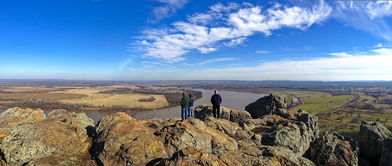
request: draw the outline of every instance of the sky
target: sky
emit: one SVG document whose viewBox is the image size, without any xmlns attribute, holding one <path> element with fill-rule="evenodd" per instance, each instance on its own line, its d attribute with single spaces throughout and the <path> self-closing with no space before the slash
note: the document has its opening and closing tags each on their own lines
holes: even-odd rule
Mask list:
<svg viewBox="0 0 392 166">
<path fill-rule="evenodd" d="M 235 0 L 74 0 L 0 0 L 0 79 L 67 79 L 90 80 L 304 80 L 337 81 L 368 80 L 392 80 L 392 1 L 281 0 L 274 1 L 256 0 L 241 1 Z"/>
</svg>

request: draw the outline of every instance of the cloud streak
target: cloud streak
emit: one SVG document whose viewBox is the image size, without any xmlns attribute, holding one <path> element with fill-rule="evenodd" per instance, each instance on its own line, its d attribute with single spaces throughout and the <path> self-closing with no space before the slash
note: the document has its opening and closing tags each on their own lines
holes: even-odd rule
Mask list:
<svg viewBox="0 0 392 166">
<path fill-rule="evenodd" d="M 211 59 L 196 63 L 191 64 L 187 63 L 185 63 L 185 65 L 190 66 L 195 66 L 204 65 L 217 62 L 230 61 L 236 60 L 239 58 L 218 58 L 214 59 Z"/>
</svg>

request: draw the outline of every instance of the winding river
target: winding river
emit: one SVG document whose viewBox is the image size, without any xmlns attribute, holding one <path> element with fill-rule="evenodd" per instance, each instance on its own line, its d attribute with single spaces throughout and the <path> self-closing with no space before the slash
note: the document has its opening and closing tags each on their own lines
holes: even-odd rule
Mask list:
<svg viewBox="0 0 392 166">
<path fill-rule="evenodd" d="M 245 92 L 223 91 L 218 92 L 222 97 L 223 101 L 222 102 L 222 106 L 237 109 L 244 110 L 246 105 L 259 99 L 267 94 L 262 94 Z M 148 111 L 137 111 L 128 113 L 133 117 L 137 119 L 150 119 L 155 118 L 159 119 L 176 118 L 180 117 L 180 109 L 179 105 L 174 107 L 165 108 Z M 210 104 L 210 98 L 214 92 L 212 90 L 198 89 L 192 89 L 190 90 L 202 91 L 202 97 L 195 101 L 194 104 L 195 106 L 203 104 Z M 100 120 L 100 119 L 108 114 L 97 112 L 86 112 L 87 116 L 94 120 L 96 122 Z M 45 114 L 49 113 L 45 110 Z M 1 109 L 0 112 L 4 112 Z"/>
</svg>

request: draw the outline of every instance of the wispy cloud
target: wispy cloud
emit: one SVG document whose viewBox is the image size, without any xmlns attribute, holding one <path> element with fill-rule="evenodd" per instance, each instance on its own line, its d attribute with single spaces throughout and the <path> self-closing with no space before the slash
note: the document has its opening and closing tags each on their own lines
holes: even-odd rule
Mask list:
<svg viewBox="0 0 392 166">
<path fill-rule="evenodd" d="M 157 30 L 150 30 L 145 32 L 144 40 L 137 42 L 143 47 L 145 52 L 144 56 L 162 59 L 168 62 L 176 62 L 184 60 L 184 55 L 193 50 L 197 50 L 203 53 L 209 53 L 218 50 L 219 46 L 228 46 L 232 47 L 242 43 L 248 37 L 260 32 L 265 35 L 271 35 L 272 31 L 286 27 L 304 30 L 314 24 L 325 20 L 331 14 L 331 7 L 322 0 L 318 3 L 309 8 L 305 7 L 291 6 L 285 6 L 278 4 L 268 9 L 263 10 L 261 6 L 253 5 L 247 3 L 243 4 L 238 4 L 232 3 L 226 6 L 219 4 L 210 7 L 210 10 L 205 13 L 198 13 L 188 17 L 188 21 L 182 21 L 173 23 L 172 28 L 158 32 L 157 34 Z M 205 24 L 212 21 L 219 24 Z"/>
<path fill-rule="evenodd" d="M 334 18 L 341 20 L 348 25 L 358 29 L 364 31 L 368 32 L 376 36 L 380 37 L 389 41 L 392 41 L 392 30 L 390 26 L 384 19 L 392 16 L 392 1 L 335 1 L 335 12 L 333 12 Z"/>
<path fill-rule="evenodd" d="M 131 63 L 132 63 L 132 59 L 130 58 L 127 59 L 119 65 L 118 70 L 120 71 L 124 71 L 125 68 Z"/>
<path fill-rule="evenodd" d="M 309 59 L 311 60 L 274 61 L 265 63 L 255 66 L 218 69 L 211 69 L 200 71 L 197 73 L 204 76 L 208 79 L 232 79 L 247 80 L 251 79 L 258 80 L 333 80 L 392 80 L 392 65 L 390 64 L 392 61 L 392 48 L 375 48 L 366 52 L 358 53 L 331 53 L 332 57 Z"/>
<path fill-rule="evenodd" d="M 185 63 L 185 65 L 190 66 L 195 66 L 204 65 L 217 62 L 230 61 L 236 60 L 239 58 L 217 58 L 215 59 L 211 59 L 196 63 L 191 63 L 193 64 L 187 63 Z"/>
<path fill-rule="evenodd" d="M 255 53 L 260 54 L 266 54 L 271 53 L 271 51 L 263 50 L 259 50 L 255 51 Z"/>
<path fill-rule="evenodd" d="M 152 21 L 158 21 L 167 17 L 171 16 L 176 13 L 177 10 L 182 8 L 190 1 L 188 0 L 155 0 L 158 2 L 162 3 L 162 6 L 160 6 L 153 8 L 153 13 L 155 17 L 156 18 Z"/>
</svg>

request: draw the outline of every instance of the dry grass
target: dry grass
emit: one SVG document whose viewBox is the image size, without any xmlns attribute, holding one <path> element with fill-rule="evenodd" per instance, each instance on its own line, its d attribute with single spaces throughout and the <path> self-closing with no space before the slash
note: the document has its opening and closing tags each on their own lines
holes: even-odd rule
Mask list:
<svg viewBox="0 0 392 166">
<path fill-rule="evenodd" d="M 85 95 L 79 94 L 59 93 L 49 93 L 43 92 L 45 93 L 0 93 L 0 101 L 14 101 L 33 100 L 49 100 L 54 101 L 58 100 L 71 99 L 80 99 L 84 97 L 88 97 Z"/>
<path fill-rule="evenodd" d="M 72 99 L 60 100 L 60 102 L 71 104 L 86 104 L 94 106 L 112 107 L 113 106 L 124 106 L 134 108 L 142 108 L 151 109 L 165 107 L 169 105 L 164 95 L 155 95 L 134 93 L 120 94 L 104 94 L 101 92 L 113 90 L 117 88 L 137 89 L 137 86 L 101 86 L 99 87 L 80 87 L 76 89 L 69 89 L 62 91 L 50 92 L 53 93 L 57 93 L 78 94 L 87 96 L 80 99 Z M 150 98 L 152 97 L 156 100 L 149 102 L 141 102 L 140 99 Z"/>
<path fill-rule="evenodd" d="M 112 106 L 123 106 L 141 108 L 153 109 L 156 108 L 165 107 L 169 105 L 166 99 L 163 95 L 151 95 L 143 94 L 131 93 L 129 94 L 96 94 L 80 99 L 61 100 L 61 102 L 67 103 L 70 104 L 87 104 L 95 106 L 111 107 Z M 148 98 L 150 97 L 154 97 L 155 99 L 154 101 L 150 102 L 140 102 L 140 99 Z"/>
<path fill-rule="evenodd" d="M 30 86 L 32 87 L 26 86 L 17 86 L 13 87 L 4 87 L 0 88 L 1 91 L 10 93 L 14 93 L 29 92 L 36 92 L 51 91 L 55 90 L 54 88 L 50 88 L 41 86 Z"/>
<path fill-rule="evenodd" d="M 124 94 L 108 94 L 104 92 L 122 88 L 134 90 L 139 88 L 135 86 L 115 85 L 113 86 L 100 86 L 96 87 L 80 86 L 58 86 L 49 88 L 42 86 L 35 86 L 27 87 L 29 86 L 1 87 L 0 90 L 0 104 L 8 104 L 24 102 L 35 101 L 45 101 L 58 102 L 66 104 L 84 105 L 88 105 L 92 107 L 108 107 L 119 106 L 131 108 L 153 109 L 165 107 L 169 105 L 164 95 L 160 95 L 144 94 L 131 92 Z M 142 101 L 147 98 L 154 98 L 154 100 L 150 102 L 144 102 Z"/>
</svg>

